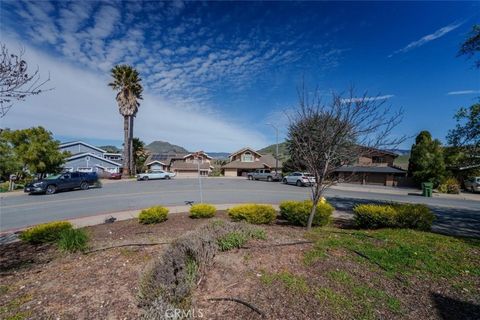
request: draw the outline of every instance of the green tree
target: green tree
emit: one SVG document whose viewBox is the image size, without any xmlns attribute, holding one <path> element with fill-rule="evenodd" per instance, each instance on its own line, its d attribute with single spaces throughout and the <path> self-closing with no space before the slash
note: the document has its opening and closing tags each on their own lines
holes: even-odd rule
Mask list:
<svg viewBox="0 0 480 320">
<path fill-rule="evenodd" d="M 135 172 L 133 141 L 133 130 L 134 118 L 138 111 L 140 105 L 139 101 L 142 97 L 143 88 L 141 84 L 141 80 L 137 71 L 132 67 L 128 65 L 116 65 L 111 71 L 112 82 L 108 84 L 113 90 L 117 91 L 116 100 L 119 108 L 119 112 L 124 118 L 124 153 L 123 174 L 129 176 Z"/>
<path fill-rule="evenodd" d="M 16 156 L 14 150 L 12 146 L 8 141 L 6 137 L 6 131 L 2 131 L 0 134 L 0 180 L 5 180 L 5 181 L 9 180 L 10 174 L 17 173 L 22 170 L 22 164 Z"/>
<path fill-rule="evenodd" d="M 436 187 L 443 179 L 445 175 L 445 165 L 442 147 L 440 141 L 437 139 L 433 140 L 431 134 L 427 131 L 423 131 L 416 137 L 415 144 L 412 145 L 408 171 L 409 176 L 413 177 L 416 184 L 419 185 L 423 182 L 433 182 Z"/>
<path fill-rule="evenodd" d="M 20 164 L 21 169 L 30 173 L 39 175 L 41 177 L 48 173 L 54 173 L 60 171 L 62 166 L 69 155 L 69 152 L 59 152 L 59 141 L 53 139 L 52 133 L 40 126 L 19 130 L 4 130 L 2 133 L 2 138 L 13 151 L 14 157 Z"/>
<path fill-rule="evenodd" d="M 480 50 L 480 25 L 474 25 L 469 35 L 469 36 L 461 46 L 458 53 L 459 56 L 465 55 L 469 58 L 471 58 L 479 54 Z M 475 63 L 476 67 L 480 69 L 480 59 L 478 59 Z"/>
<path fill-rule="evenodd" d="M 133 139 L 133 147 L 134 161 L 136 172 L 137 173 L 142 171 L 144 167 L 146 160 L 148 157 L 148 153 L 146 149 L 145 148 L 145 143 L 138 138 L 136 137 L 134 138 Z"/>
</svg>

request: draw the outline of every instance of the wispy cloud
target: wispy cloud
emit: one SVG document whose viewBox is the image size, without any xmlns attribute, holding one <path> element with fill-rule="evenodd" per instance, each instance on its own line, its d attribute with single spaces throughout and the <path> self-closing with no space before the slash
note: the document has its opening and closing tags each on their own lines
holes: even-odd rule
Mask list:
<svg viewBox="0 0 480 320">
<path fill-rule="evenodd" d="M 459 91 L 452 91 L 447 93 L 447 95 L 460 95 L 475 94 L 479 94 L 480 92 L 480 90 L 461 90 Z"/>
<path fill-rule="evenodd" d="M 341 99 L 342 103 L 349 103 L 353 102 L 353 103 L 357 102 L 366 101 L 371 101 L 386 100 L 394 97 L 394 95 L 381 95 L 383 96 L 365 97 L 360 97 Z"/>
<path fill-rule="evenodd" d="M 453 23 L 443 27 L 430 34 L 424 36 L 417 40 L 410 43 L 406 46 L 396 51 L 388 56 L 389 58 L 396 54 L 403 53 L 407 52 L 415 48 L 422 46 L 427 43 L 439 38 L 456 29 L 464 23 L 462 22 L 458 23 Z"/>
</svg>

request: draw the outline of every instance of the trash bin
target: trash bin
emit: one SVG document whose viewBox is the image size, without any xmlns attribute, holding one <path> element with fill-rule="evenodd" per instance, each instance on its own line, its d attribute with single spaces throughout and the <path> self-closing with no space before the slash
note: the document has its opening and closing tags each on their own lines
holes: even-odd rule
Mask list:
<svg viewBox="0 0 480 320">
<path fill-rule="evenodd" d="M 432 197 L 433 183 L 429 182 L 423 182 L 422 185 L 422 196 L 427 197 Z"/>
</svg>

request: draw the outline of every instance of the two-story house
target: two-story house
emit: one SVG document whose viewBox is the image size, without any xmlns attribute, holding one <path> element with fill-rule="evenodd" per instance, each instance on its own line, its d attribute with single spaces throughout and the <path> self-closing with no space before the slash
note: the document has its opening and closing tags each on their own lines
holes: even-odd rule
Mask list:
<svg viewBox="0 0 480 320">
<path fill-rule="evenodd" d="M 66 151 L 70 153 L 70 155 L 67 159 L 63 169 L 66 171 L 93 172 L 97 172 L 120 173 L 122 166 L 122 154 L 110 153 L 102 149 L 86 143 L 82 141 L 75 141 L 73 142 L 62 143 L 59 147 L 60 151 Z"/>
<path fill-rule="evenodd" d="M 221 167 L 222 171 L 225 176 L 245 176 L 249 173 L 257 169 L 275 169 L 276 164 L 276 160 L 272 155 L 268 154 L 263 155 L 251 148 L 245 147 L 229 155 L 229 162 Z M 282 168 L 282 163 L 280 160 L 278 163 L 278 169 Z"/>
<path fill-rule="evenodd" d="M 203 176 L 207 176 L 213 171 L 212 160 L 213 158 L 203 151 L 199 151 L 194 153 L 184 154 L 175 154 L 171 153 L 157 154 L 152 154 L 147 160 L 146 165 L 149 170 L 162 170 L 174 172 L 178 175 L 176 176 L 191 177 L 198 176 L 199 172 Z"/>
<path fill-rule="evenodd" d="M 406 171 L 394 165 L 394 160 L 398 155 L 392 152 L 388 151 L 370 148 L 365 150 L 355 163 L 342 166 L 336 170 L 337 176 L 339 182 L 344 182 L 364 184 L 372 184 L 388 186 L 395 186 L 399 178 L 406 176 Z"/>
</svg>

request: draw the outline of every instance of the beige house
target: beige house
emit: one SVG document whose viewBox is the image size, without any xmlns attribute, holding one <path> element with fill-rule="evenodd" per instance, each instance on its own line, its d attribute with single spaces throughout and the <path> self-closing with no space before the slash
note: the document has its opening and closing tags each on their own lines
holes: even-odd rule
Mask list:
<svg viewBox="0 0 480 320">
<path fill-rule="evenodd" d="M 149 170 L 161 170 L 175 172 L 180 177 L 196 177 L 199 173 L 203 176 L 207 176 L 212 172 L 213 168 L 211 164 L 212 159 L 209 155 L 202 151 L 186 154 L 175 154 L 171 153 L 157 154 L 152 154 L 146 162 L 146 165 Z"/>
<path fill-rule="evenodd" d="M 221 167 L 224 175 L 232 177 L 235 176 L 245 176 L 249 173 L 257 169 L 275 169 L 276 161 L 274 157 L 269 154 L 263 155 L 251 148 L 245 147 L 233 153 L 229 156 L 229 162 Z M 278 170 L 281 170 L 282 162 L 278 160 Z"/>
<path fill-rule="evenodd" d="M 398 167 L 394 166 L 394 160 L 398 155 L 392 152 L 375 149 L 367 151 L 366 155 L 359 157 L 357 161 L 350 165 L 345 165 L 337 169 L 338 179 L 341 183 L 343 181 L 351 183 L 380 185 L 389 186 L 393 186 L 397 184 L 398 179 L 406 176 L 406 171 Z"/>
</svg>

